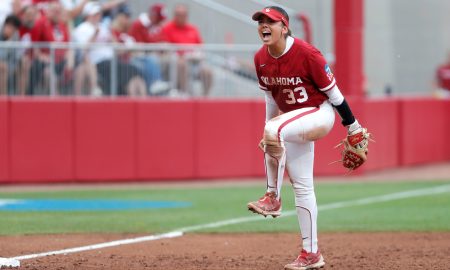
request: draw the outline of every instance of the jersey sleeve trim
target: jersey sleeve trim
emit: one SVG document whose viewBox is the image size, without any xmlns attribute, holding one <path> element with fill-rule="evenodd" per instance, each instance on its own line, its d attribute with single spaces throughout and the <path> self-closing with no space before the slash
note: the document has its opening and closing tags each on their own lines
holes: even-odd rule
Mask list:
<svg viewBox="0 0 450 270">
<path fill-rule="evenodd" d="M 323 88 L 319 88 L 320 91 L 325 92 L 326 92 L 332 89 L 336 84 L 336 82 L 334 78 L 333 79 L 333 80 L 327 87 Z"/>
</svg>

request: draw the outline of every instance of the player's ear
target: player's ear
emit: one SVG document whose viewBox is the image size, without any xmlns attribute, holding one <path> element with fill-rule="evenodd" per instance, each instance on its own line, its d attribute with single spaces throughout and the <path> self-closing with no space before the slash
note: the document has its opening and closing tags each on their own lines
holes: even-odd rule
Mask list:
<svg viewBox="0 0 450 270">
<path fill-rule="evenodd" d="M 289 30 L 287 26 L 283 25 L 282 30 L 282 34 L 284 35 L 288 34 Z"/>
</svg>

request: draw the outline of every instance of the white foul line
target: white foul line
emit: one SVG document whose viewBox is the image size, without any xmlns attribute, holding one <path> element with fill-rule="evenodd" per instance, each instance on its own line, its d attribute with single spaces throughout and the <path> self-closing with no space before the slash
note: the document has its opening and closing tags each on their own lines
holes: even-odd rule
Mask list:
<svg viewBox="0 0 450 270">
<path fill-rule="evenodd" d="M 147 236 L 127 239 L 108 242 L 86 246 L 67 249 L 56 251 L 52 251 L 43 253 L 27 255 L 19 256 L 10 259 L 20 260 L 29 259 L 48 256 L 53 255 L 74 253 L 79 252 L 86 251 L 111 247 L 122 245 L 137 243 L 141 242 L 158 240 L 162 239 L 179 237 L 183 235 L 183 233 L 179 231 L 175 231 L 167 233 Z"/>
<path fill-rule="evenodd" d="M 66 254 L 103 248 L 156 240 L 179 237 L 183 235 L 183 233 L 197 231 L 205 229 L 222 227 L 237 224 L 249 222 L 265 220 L 259 216 L 253 216 L 251 217 L 244 217 L 220 221 L 216 222 L 181 228 L 167 233 L 121 240 L 80 247 L 42 253 L 19 256 L 11 258 L 0 258 L 0 259 L 13 260 L 22 260 L 61 254 Z M 450 185 L 442 185 L 436 187 L 413 190 L 382 195 L 347 201 L 332 203 L 317 207 L 322 211 L 326 210 L 356 206 L 402 199 L 436 194 L 450 192 Z M 294 210 L 284 212 L 280 218 L 291 216 L 296 214 L 296 210 Z"/>
</svg>

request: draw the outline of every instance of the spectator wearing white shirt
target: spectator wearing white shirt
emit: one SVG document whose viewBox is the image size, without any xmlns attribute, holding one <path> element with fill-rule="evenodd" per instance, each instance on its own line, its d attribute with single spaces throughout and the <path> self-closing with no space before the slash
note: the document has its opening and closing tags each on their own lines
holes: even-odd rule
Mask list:
<svg viewBox="0 0 450 270">
<path fill-rule="evenodd" d="M 110 28 L 101 23 L 101 14 L 102 6 L 97 2 L 89 2 L 83 11 L 86 17 L 85 21 L 76 28 L 73 33 L 74 41 L 86 45 L 97 43 L 98 44 L 89 48 L 84 57 L 86 60 L 95 65 L 98 72 L 99 82 L 104 94 L 111 94 L 115 92 L 121 95 L 142 95 L 146 93 L 146 86 L 145 82 L 137 68 L 119 57 L 116 57 L 113 47 L 107 44 L 117 42 Z M 117 83 L 115 88 L 113 84 L 114 80 Z M 117 16 L 122 16 L 122 13 L 118 13 Z M 114 73 L 111 71 L 117 71 Z"/>
<path fill-rule="evenodd" d="M 96 65 L 103 58 L 107 59 L 113 56 L 113 52 L 111 48 L 99 48 L 95 47 L 92 49 L 80 50 L 77 55 L 77 65 L 74 76 L 74 95 L 81 95 L 85 82 L 88 83 L 89 90 L 88 94 L 97 96 L 102 94 L 101 90 L 98 86 L 98 81 Z M 101 7 L 98 3 L 90 2 L 84 6 L 83 13 L 85 21 L 75 28 L 72 34 L 72 38 L 74 42 L 86 45 L 97 41 L 101 30 L 100 26 L 101 16 Z M 105 29 L 101 33 L 101 35 L 106 37 Z"/>
</svg>

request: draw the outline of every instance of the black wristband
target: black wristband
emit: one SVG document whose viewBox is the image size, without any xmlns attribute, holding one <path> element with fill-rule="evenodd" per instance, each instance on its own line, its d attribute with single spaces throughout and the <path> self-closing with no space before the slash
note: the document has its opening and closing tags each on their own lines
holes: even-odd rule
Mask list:
<svg viewBox="0 0 450 270">
<path fill-rule="evenodd" d="M 334 105 L 333 105 L 336 109 L 338 113 L 342 119 L 342 124 L 345 126 L 349 125 L 353 123 L 354 123 L 355 119 L 349 106 L 345 99 L 344 100 L 341 104 L 336 106 Z"/>
</svg>

